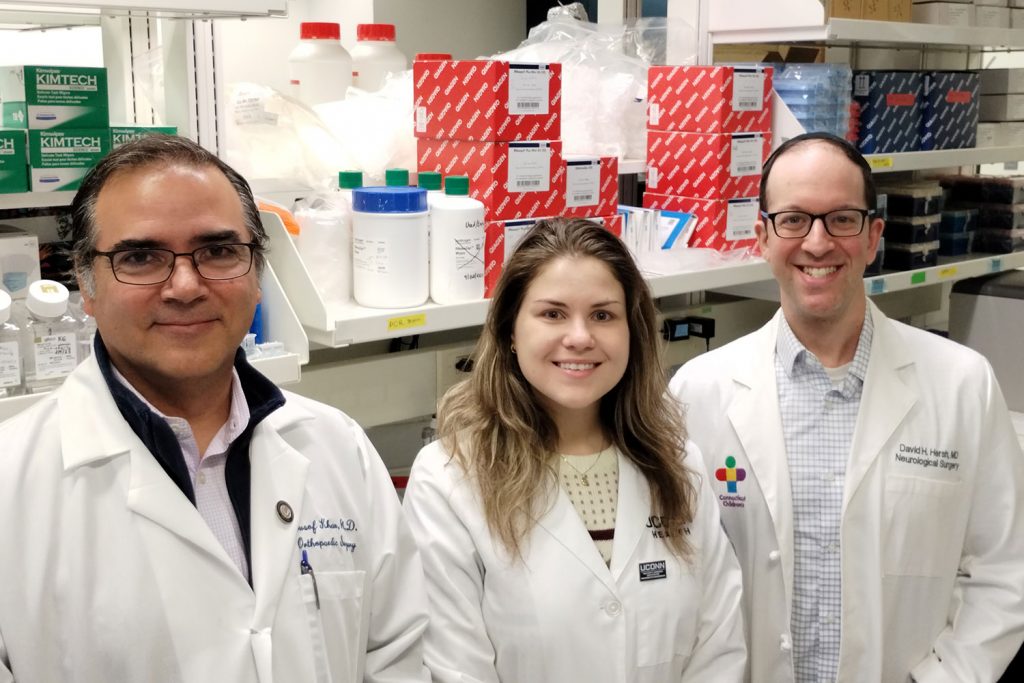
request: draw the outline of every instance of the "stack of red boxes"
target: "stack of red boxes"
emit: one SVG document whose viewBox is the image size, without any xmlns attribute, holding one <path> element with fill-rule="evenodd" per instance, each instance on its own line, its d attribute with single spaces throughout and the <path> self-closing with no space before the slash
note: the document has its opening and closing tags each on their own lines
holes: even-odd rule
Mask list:
<svg viewBox="0 0 1024 683">
<path fill-rule="evenodd" d="M 643 202 L 643 207 L 690 213 L 697 217 L 697 225 L 687 246 L 711 248 L 722 251 L 755 247 L 754 229 L 758 208 L 757 197 L 762 165 L 770 151 L 772 70 L 762 67 L 698 66 L 651 66 L 648 78 L 647 186 Z"/>
<path fill-rule="evenodd" d="M 488 296 L 504 259 L 505 221 L 558 216 L 564 211 L 566 179 L 560 138 L 561 64 L 523 64 L 484 60 L 417 60 L 413 64 L 415 121 L 419 171 L 438 171 L 444 176 L 467 175 L 470 180 L 470 196 L 484 203 L 486 227 L 485 292 Z"/>
</svg>

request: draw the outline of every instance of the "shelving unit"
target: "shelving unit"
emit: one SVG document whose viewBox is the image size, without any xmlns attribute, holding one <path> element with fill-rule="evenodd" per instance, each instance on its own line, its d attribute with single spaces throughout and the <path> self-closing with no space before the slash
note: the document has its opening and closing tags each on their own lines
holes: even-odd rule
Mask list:
<svg viewBox="0 0 1024 683">
<path fill-rule="evenodd" d="M 75 191 L 63 191 L 59 192 L 32 192 L 22 193 L 0 194 L 0 210 L 17 209 L 25 209 L 69 206 L 75 195 Z"/>
<path fill-rule="evenodd" d="M 910 152 L 902 153 L 865 155 L 875 173 L 884 173 L 964 166 L 973 166 L 986 163 L 995 163 L 1024 160 L 1024 146 L 1007 146 Z"/>
</svg>

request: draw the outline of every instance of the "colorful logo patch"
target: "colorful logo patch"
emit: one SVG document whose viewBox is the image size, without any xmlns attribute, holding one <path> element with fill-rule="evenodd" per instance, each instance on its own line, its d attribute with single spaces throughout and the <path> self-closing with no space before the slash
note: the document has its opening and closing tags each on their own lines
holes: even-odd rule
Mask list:
<svg viewBox="0 0 1024 683">
<path fill-rule="evenodd" d="M 716 479 L 720 481 L 726 482 L 728 493 L 737 493 L 737 483 L 745 480 L 746 475 L 745 468 L 736 468 L 736 459 L 732 456 L 728 456 L 725 461 L 725 467 L 717 469 L 716 474 Z"/>
</svg>

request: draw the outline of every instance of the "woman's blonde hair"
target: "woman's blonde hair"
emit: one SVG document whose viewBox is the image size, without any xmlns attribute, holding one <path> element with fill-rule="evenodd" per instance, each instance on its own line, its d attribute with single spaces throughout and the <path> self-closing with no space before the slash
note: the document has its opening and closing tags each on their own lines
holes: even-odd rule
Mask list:
<svg viewBox="0 0 1024 683">
<path fill-rule="evenodd" d="M 682 526 L 691 522 L 696 492 L 692 477 L 683 466 L 685 430 L 679 406 L 669 398 L 658 346 L 656 310 L 645 282 L 623 242 L 598 224 L 586 220 L 557 218 L 539 222 L 522 239 L 506 265 L 492 298 L 487 318 L 475 351 L 472 377 L 453 387 L 443 398 L 438 411 L 440 437 L 445 448 L 472 478 L 481 498 L 489 528 L 511 554 L 520 558 L 522 542 L 542 512 L 538 507 L 556 483 L 550 459 L 556 449 L 558 434 L 554 422 L 538 403 L 511 348 L 514 325 L 528 287 L 546 265 L 559 258 L 597 258 L 609 268 L 624 289 L 630 339 L 628 363 L 621 381 L 600 400 L 600 420 L 611 442 L 640 469 L 649 484 L 655 514 L 660 515 L 678 531 L 665 539 L 675 554 L 686 558 L 690 548 Z"/>
</svg>

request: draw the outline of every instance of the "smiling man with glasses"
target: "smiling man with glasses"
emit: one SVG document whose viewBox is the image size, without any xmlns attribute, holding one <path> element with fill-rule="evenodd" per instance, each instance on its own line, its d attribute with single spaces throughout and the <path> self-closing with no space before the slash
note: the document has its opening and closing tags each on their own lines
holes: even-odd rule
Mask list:
<svg viewBox="0 0 1024 683">
<path fill-rule="evenodd" d="M 764 328 L 686 364 L 673 379 L 670 390 L 687 406 L 687 434 L 701 448 L 721 505 L 722 520 L 744 571 L 744 616 L 748 630 L 749 680 L 775 683 L 992 682 L 1000 676 L 1024 637 L 1024 460 L 1002 396 L 989 364 L 976 353 L 940 337 L 889 319 L 865 295 L 863 272 L 874 258 L 885 223 L 875 215 L 876 195 L 871 168 L 846 140 L 814 132 L 784 142 L 765 163 L 760 190 L 761 215 L 755 226 L 760 248 L 779 286 L 781 309 Z"/>
<path fill-rule="evenodd" d="M 427 614 L 421 565 L 388 473 L 361 429 L 344 414 L 314 401 L 280 390 L 248 364 L 239 347 L 258 305 L 267 239 L 247 181 L 218 158 L 184 137 L 153 135 L 116 149 L 88 174 L 72 204 L 75 269 L 86 310 L 97 322 L 94 352 L 53 394 L 0 427 L 0 680 L 20 683 L 138 681 L 427 681 L 420 648 Z"/>
</svg>

